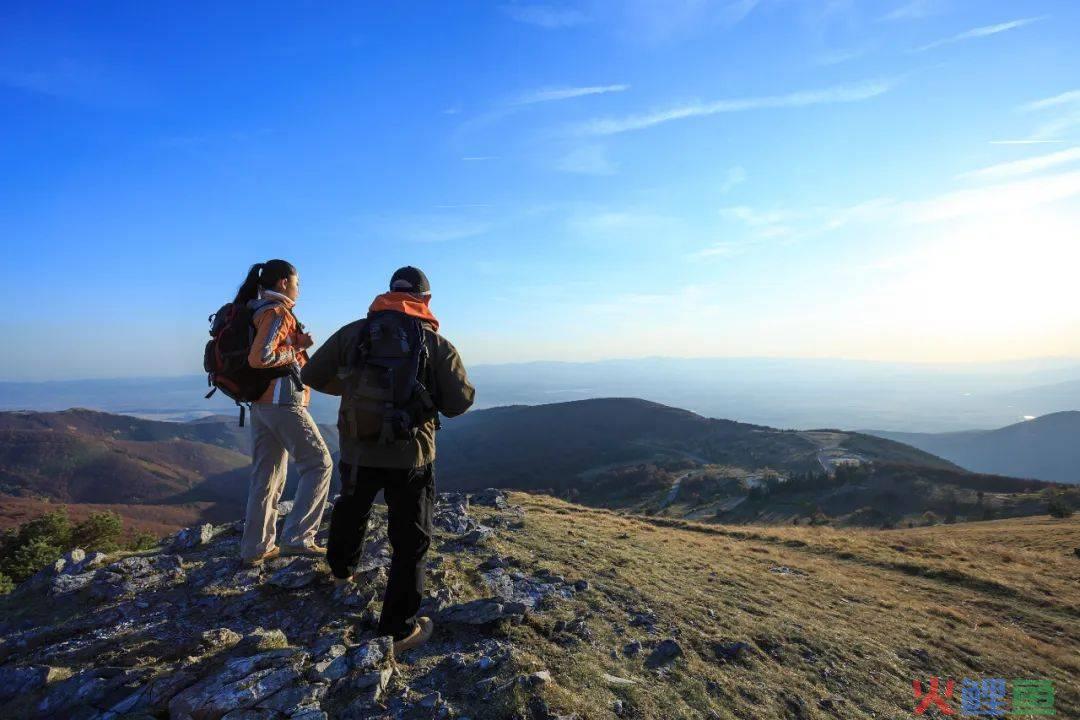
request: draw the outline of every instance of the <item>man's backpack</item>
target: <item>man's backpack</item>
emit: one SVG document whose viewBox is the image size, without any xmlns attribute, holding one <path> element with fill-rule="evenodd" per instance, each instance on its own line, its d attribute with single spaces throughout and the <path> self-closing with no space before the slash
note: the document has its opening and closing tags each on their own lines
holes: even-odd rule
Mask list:
<svg viewBox="0 0 1080 720">
<path fill-rule="evenodd" d="M 228 303 L 209 317 L 211 340 L 207 342 L 204 352 L 204 369 L 208 374 L 208 383 L 212 388 L 205 397 L 209 398 L 218 390 L 235 401 L 240 408 L 240 426 L 244 426 L 245 405 L 257 401 L 275 378 L 290 374 L 289 368 L 256 369 L 250 366 L 248 358 L 254 338 L 253 311 L 244 303 Z"/>
<path fill-rule="evenodd" d="M 396 311 L 383 311 L 370 314 L 361 332 L 357 345 L 351 349 L 346 363 L 347 373 L 342 379 L 343 385 L 338 425 L 341 436 L 363 441 L 376 441 L 382 445 L 415 437 L 418 428 L 433 418 L 438 423 L 438 413 L 426 380 L 430 374 L 430 365 L 424 335 L 426 331 L 421 321 Z"/>
</svg>

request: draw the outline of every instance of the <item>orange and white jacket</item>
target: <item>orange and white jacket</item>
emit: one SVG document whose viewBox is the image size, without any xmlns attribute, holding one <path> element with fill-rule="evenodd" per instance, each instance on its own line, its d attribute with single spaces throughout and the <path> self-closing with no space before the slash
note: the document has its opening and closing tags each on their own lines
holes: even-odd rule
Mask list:
<svg viewBox="0 0 1080 720">
<path fill-rule="evenodd" d="M 299 371 L 308 362 L 307 352 L 299 347 L 302 330 L 292 311 L 294 301 L 278 292 L 262 290 L 258 299 L 249 302 L 256 332 L 248 359 L 250 366 L 257 369 L 276 368 L 289 368 L 292 373 L 274 379 L 257 402 L 271 404 L 309 406 L 310 390 L 299 383 Z"/>
</svg>

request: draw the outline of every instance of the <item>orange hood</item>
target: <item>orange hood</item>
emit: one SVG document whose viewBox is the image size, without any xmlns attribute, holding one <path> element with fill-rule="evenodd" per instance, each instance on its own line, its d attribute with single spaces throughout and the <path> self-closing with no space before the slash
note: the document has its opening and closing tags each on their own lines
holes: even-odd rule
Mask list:
<svg viewBox="0 0 1080 720">
<path fill-rule="evenodd" d="M 404 292 L 388 292 L 376 297 L 369 308 L 369 312 L 390 311 L 395 311 L 424 320 L 430 324 L 433 330 L 438 331 L 439 323 L 428 306 L 430 296 L 419 300 L 415 295 Z"/>
</svg>

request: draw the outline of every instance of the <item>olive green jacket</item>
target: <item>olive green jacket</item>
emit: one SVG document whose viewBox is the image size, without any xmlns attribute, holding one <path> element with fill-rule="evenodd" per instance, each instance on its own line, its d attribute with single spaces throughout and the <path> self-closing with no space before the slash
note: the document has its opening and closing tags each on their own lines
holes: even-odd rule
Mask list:
<svg viewBox="0 0 1080 720">
<path fill-rule="evenodd" d="M 424 336 L 435 387 L 430 388 L 435 406 L 443 416 L 452 417 L 462 414 L 473 405 L 476 390 L 468 379 L 465 368 L 456 350 L 450 342 L 434 331 L 426 323 Z M 363 467 L 414 468 L 433 462 L 436 454 L 435 432 L 437 423 L 433 418 L 419 428 L 415 438 L 381 446 L 375 441 L 361 441 L 342 435 L 340 439 L 341 461 Z M 347 372 L 347 356 L 359 341 L 366 319 L 361 319 L 339 329 L 312 355 L 302 371 L 301 377 L 304 384 L 319 392 L 340 396 L 342 392 L 342 378 Z"/>
</svg>

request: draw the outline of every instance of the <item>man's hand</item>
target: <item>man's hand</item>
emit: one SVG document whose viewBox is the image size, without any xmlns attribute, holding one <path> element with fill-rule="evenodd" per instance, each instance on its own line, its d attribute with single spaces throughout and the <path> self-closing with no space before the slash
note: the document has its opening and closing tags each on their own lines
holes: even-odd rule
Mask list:
<svg viewBox="0 0 1080 720">
<path fill-rule="evenodd" d="M 308 349 L 314 345 L 314 341 L 310 333 L 305 332 L 299 334 L 298 339 L 298 347 L 301 349 Z"/>
</svg>

